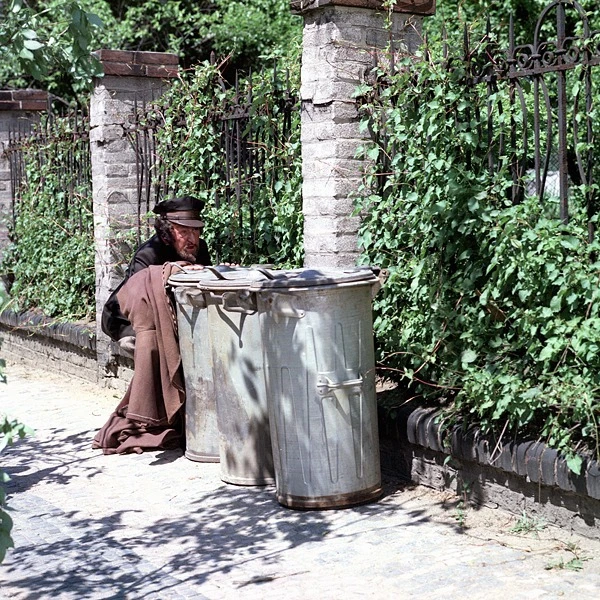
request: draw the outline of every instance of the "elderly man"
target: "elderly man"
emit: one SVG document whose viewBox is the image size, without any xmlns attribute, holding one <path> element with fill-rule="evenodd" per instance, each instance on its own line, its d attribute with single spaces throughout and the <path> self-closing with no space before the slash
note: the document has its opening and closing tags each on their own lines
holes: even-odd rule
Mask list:
<svg viewBox="0 0 600 600">
<path fill-rule="evenodd" d="M 126 278 L 110 297 L 105 306 L 102 319 L 102 330 L 134 355 L 134 375 L 124 397 L 94 439 L 93 447 L 102 449 L 106 455 L 180 446 L 183 432 L 181 411 L 185 398 L 173 304 L 165 285 L 173 269 L 180 269 L 180 263 L 206 265 L 210 264 L 206 243 L 199 237 L 203 223 L 199 218 L 204 203 L 194 198 L 186 196 L 158 203 L 153 211 L 158 215 L 155 222 L 156 234 L 137 250 L 127 270 Z"/>
<path fill-rule="evenodd" d="M 175 199 L 159 202 L 152 211 L 157 215 L 155 222 L 155 234 L 137 249 L 127 269 L 125 279 L 110 296 L 104 307 L 101 322 L 102 330 L 125 350 L 132 354 L 135 342 L 135 334 L 130 322 L 121 311 L 117 297 L 118 293 L 133 274 L 151 265 L 162 265 L 168 262 L 184 261 L 202 265 L 211 265 L 207 244 L 199 235 L 204 224 L 199 217 L 205 204 L 200 200 L 187 195 Z"/>
</svg>

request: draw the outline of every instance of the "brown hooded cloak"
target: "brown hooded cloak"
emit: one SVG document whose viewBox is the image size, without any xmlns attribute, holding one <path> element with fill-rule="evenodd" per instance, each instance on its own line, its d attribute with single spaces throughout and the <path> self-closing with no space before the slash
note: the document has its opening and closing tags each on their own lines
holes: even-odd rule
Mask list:
<svg viewBox="0 0 600 600">
<path fill-rule="evenodd" d="M 180 268 L 175 262 L 159 266 L 152 265 L 132 275 L 118 293 L 118 300 L 123 313 L 131 323 L 136 335 L 134 358 L 135 371 L 127 392 L 106 423 L 94 438 L 93 447 L 102 449 L 105 454 L 140 452 L 146 449 L 173 448 L 181 445 L 183 419 L 180 410 L 185 400 L 185 394 L 177 336 L 175 312 L 165 286 L 173 270 Z"/>
</svg>

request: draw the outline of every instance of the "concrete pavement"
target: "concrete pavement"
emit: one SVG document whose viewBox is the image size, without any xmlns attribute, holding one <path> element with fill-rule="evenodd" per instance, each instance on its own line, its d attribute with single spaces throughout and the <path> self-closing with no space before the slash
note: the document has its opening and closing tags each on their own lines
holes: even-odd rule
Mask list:
<svg viewBox="0 0 600 600">
<path fill-rule="evenodd" d="M 492 599 L 578 598 L 595 600 L 600 597 L 600 544 L 522 519 L 519 534 L 516 518 L 497 510 L 462 507 L 458 498 L 413 486 L 385 473 L 385 495 L 379 502 L 351 509 L 302 512 L 284 508 L 276 502 L 273 487 L 240 487 L 221 482 L 218 464 L 191 462 L 176 451 L 109 457 L 91 448 L 91 438 L 120 400 L 110 391 L 45 371 L 27 372 L 22 366 L 8 364 L 8 384 L 0 387 L 0 412 L 16 416 L 37 432 L 0 454 L 0 465 L 12 478 L 8 486 L 15 544 L 0 568 L 0 599 L 231 599 L 342 600 L 363 598 L 450 599 L 462 597 Z"/>
</svg>

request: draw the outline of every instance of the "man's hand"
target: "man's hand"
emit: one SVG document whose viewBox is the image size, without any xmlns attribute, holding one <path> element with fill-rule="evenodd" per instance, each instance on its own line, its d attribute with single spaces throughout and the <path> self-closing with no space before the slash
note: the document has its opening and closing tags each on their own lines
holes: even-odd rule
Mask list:
<svg viewBox="0 0 600 600">
<path fill-rule="evenodd" d="M 128 354 L 133 356 L 135 347 L 135 336 L 126 336 L 118 340 L 120 348 Z"/>
</svg>

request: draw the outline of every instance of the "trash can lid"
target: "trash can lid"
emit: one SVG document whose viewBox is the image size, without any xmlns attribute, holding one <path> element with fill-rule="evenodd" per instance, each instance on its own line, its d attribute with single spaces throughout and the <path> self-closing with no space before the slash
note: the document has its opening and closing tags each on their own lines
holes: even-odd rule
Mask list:
<svg viewBox="0 0 600 600">
<path fill-rule="evenodd" d="M 206 267 L 202 269 L 194 268 L 193 269 L 188 266 L 184 266 L 182 269 L 172 274 L 169 278 L 167 283 L 173 287 L 185 286 L 196 287 L 199 281 L 205 279 L 211 279 L 216 276 L 208 269 Z M 228 269 L 228 267 L 222 267 L 220 266 L 216 269 Z"/>
<path fill-rule="evenodd" d="M 284 271 L 260 269 L 266 277 L 254 280 L 251 284 L 251 290 L 258 290 L 276 288 L 302 288 L 318 286 L 328 286 L 354 283 L 361 284 L 369 284 L 379 281 L 379 269 L 370 266 L 343 269 L 325 268 L 308 268 Z"/>
<path fill-rule="evenodd" d="M 190 286 L 209 291 L 222 291 L 248 289 L 254 291 L 277 288 L 300 288 L 337 285 L 355 283 L 359 285 L 364 284 L 371 284 L 379 281 L 379 268 L 368 266 L 343 269 L 325 268 L 303 268 L 287 270 L 279 270 L 262 267 L 230 267 L 223 265 L 206 267 L 202 269 L 192 269 L 185 267 L 179 272 L 172 275 L 168 280 L 168 284 L 174 287 L 179 286 Z"/>
<path fill-rule="evenodd" d="M 220 266 L 216 267 L 206 267 L 202 272 L 206 272 L 210 273 L 199 278 L 196 283 L 197 287 L 203 290 L 216 292 L 249 289 L 251 284 L 266 277 L 262 270 L 249 267 L 235 267 Z"/>
</svg>

